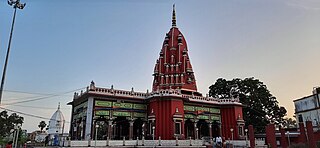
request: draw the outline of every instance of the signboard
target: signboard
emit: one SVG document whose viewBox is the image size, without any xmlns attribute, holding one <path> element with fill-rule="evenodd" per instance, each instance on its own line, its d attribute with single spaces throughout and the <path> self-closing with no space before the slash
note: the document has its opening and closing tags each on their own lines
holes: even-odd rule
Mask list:
<svg viewBox="0 0 320 148">
<path fill-rule="evenodd" d="M 109 116 L 109 111 L 101 110 L 97 110 L 99 111 L 95 111 L 95 115 L 98 116 Z"/>
<path fill-rule="evenodd" d="M 81 108 L 86 108 L 87 106 L 87 102 L 85 102 L 80 104 L 76 106 L 75 106 L 73 110 L 75 111 L 73 112 L 77 112 L 77 110 Z"/>
<path fill-rule="evenodd" d="M 127 108 L 131 109 L 133 106 L 133 104 L 131 103 L 123 103 L 113 102 L 113 108 Z"/>
<path fill-rule="evenodd" d="M 134 104 L 133 107 L 135 109 L 145 110 L 146 109 L 146 105 L 144 104 Z"/>
<path fill-rule="evenodd" d="M 191 111 L 195 111 L 195 107 L 193 106 L 184 106 L 184 110 Z"/>
<path fill-rule="evenodd" d="M 143 118 L 147 116 L 145 115 L 147 114 L 143 113 L 134 112 L 134 117 L 143 117 Z"/>
<path fill-rule="evenodd" d="M 108 107 L 112 107 L 112 102 L 108 101 L 97 101 L 99 100 L 95 101 L 95 106 Z"/>
<path fill-rule="evenodd" d="M 208 120 L 209 118 L 209 116 L 205 115 L 198 115 L 198 119 L 203 119 Z"/>
<path fill-rule="evenodd" d="M 193 119 L 194 117 L 194 115 L 190 114 L 186 114 L 185 113 L 184 118 L 189 119 Z"/>
<path fill-rule="evenodd" d="M 211 120 L 221 121 L 220 120 L 220 116 L 216 115 L 211 115 Z"/>
<path fill-rule="evenodd" d="M 196 107 L 194 108 L 198 111 L 204 111 L 209 112 L 209 108 L 205 107 Z"/>
<path fill-rule="evenodd" d="M 131 117 L 130 112 L 126 112 L 114 111 L 113 114 L 113 116 L 121 116 L 130 117 L 130 115 Z"/>
<path fill-rule="evenodd" d="M 210 108 L 210 113 L 220 113 L 220 109 L 214 108 Z"/>
</svg>

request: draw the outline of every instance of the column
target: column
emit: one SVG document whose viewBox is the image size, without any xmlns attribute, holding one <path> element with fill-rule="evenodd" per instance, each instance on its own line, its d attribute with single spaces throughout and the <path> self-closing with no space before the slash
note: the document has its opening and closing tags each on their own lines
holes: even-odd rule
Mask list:
<svg viewBox="0 0 320 148">
<path fill-rule="evenodd" d="M 281 138 L 280 143 L 281 147 L 286 148 L 288 147 L 287 141 L 284 128 L 280 126 L 279 127 L 281 135 Z"/>
<path fill-rule="evenodd" d="M 250 143 L 250 147 L 254 147 L 255 146 L 255 142 L 254 131 L 253 125 L 249 125 L 248 127 L 249 131 L 249 137 Z"/>
<path fill-rule="evenodd" d="M 198 135 L 197 124 L 198 120 L 195 120 L 194 123 L 194 136 L 195 140 L 198 139 Z"/>
<path fill-rule="evenodd" d="M 306 121 L 306 125 L 308 138 L 309 143 L 307 144 L 309 144 L 309 148 L 314 148 L 318 147 L 316 145 L 316 141 L 314 135 L 312 123 L 311 121 Z"/>
<path fill-rule="evenodd" d="M 112 123 L 113 122 L 111 118 L 108 122 L 108 136 L 110 140 L 113 138 L 113 134 L 112 129 L 113 128 Z"/>
<path fill-rule="evenodd" d="M 266 138 L 267 144 L 270 144 L 271 146 L 271 148 L 277 148 L 275 133 L 275 129 L 274 124 L 268 124 L 266 127 Z"/>
<path fill-rule="evenodd" d="M 209 121 L 209 132 L 210 140 L 212 137 L 212 123 L 213 122 Z"/>
<path fill-rule="evenodd" d="M 133 138 L 133 125 L 134 121 L 132 118 L 129 122 L 130 125 L 129 130 L 129 140 L 132 140 Z"/>
<path fill-rule="evenodd" d="M 306 134 L 305 130 L 304 123 L 300 122 L 299 125 L 300 133 L 299 138 L 299 142 L 304 143 L 308 142 L 307 141 Z"/>
</svg>

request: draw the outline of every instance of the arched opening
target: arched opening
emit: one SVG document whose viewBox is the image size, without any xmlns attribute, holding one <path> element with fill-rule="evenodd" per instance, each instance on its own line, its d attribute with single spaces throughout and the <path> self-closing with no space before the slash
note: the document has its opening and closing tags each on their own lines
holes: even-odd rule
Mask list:
<svg viewBox="0 0 320 148">
<path fill-rule="evenodd" d="M 140 139 L 142 139 L 142 135 L 143 129 L 142 131 L 143 120 L 142 122 L 141 118 L 139 118 L 135 120 L 133 124 L 133 139 L 137 139 L 137 137 Z"/>
<path fill-rule="evenodd" d="M 107 138 L 108 125 L 106 121 L 97 121 L 97 125 L 99 125 L 99 127 L 94 130 L 97 130 L 97 140 L 106 140 Z"/>
<path fill-rule="evenodd" d="M 117 117 L 114 121 L 115 126 L 114 127 L 114 139 L 117 140 L 122 140 L 124 136 L 127 139 L 129 139 L 129 129 L 130 125 L 129 124 L 129 120 L 124 117 Z"/>
<path fill-rule="evenodd" d="M 194 139 L 194 126 L 193 122 L 189 119 L 185 121 L 185 132 L 186 138 L 189 138 L 190 137 Z"/>
<path fill-rule="evenodd" d="M 204 119 L 200 119 L 197 124 L 198 132 L 198 137 L 200 138 L 205 137 L 209 137 L 209 127 L 207 123 Z"/>
<path fill-rule="evenodd" d="M 212 124 L 212 136 L 215 137 L 219 136 L 220 135 L 221 137 L 220 132 L 220 125 L 219 121 L 214 121 Z"/>
</svg>

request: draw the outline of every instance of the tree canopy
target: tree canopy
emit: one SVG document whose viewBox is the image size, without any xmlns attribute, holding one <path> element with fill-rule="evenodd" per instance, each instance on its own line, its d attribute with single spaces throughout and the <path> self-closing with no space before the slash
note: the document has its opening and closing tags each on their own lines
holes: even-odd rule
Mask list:
<svg viewBox="0 0 320 148">
<path fill-rule="evenodd" d="M 234 97 L 239 97 L 241 103 L 244 105 L 243 110 L 243 117 L 247 125 L 253 125 L 257 132 L 262 132 L 265 130 L 265 126 L 269 123 L 273 122 L 281 124 L 284 122 L 284 117 L 287 112 L 285 108 L 278 105 L 278 101 L 276 99 L 270 92 L 265 84 L 259 80 L 252 77 L 250 78 L 241 79 L 237 78 L 232 80 L 228 80 L 221 78 L 217 79 L 215 83 L 209 87 L 209 96 L 220 98 L 220 99 Z"/>
<path fill-rule="evenodd" d="M 42 132 L 44 128 L 45 128 L 47 124 L 46 125 L 45 121 L 41 121 L 38 126 L 39 127 L 41 132 Z"/>
<path fill-rule="evenodd" d="M 23 125 L 24 118 L 15 113 L 13 113 L 10 115 L 8 115 L 8 112 L 4 110 L 5 111 L 0 112 L 0 136 L 1 140 L 2 138 L 7 136 L 10 135 L 10 130 L 13 129 L 14 129 L 14 125 L 19 124 Z"/>
</svg>

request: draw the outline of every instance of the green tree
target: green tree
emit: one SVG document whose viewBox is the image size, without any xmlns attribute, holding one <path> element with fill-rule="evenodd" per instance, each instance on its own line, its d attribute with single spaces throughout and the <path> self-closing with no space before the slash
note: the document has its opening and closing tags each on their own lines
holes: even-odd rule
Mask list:
<svg viewBox="0 0 320 148">
<path fill-rule="evenodd" d="M 39 127 L 41 132 L 42 132 L 44 128 L 45 128 L 47 124 L 46 125 L 45 121 L 41 121 L 38 126 Z"/>
<path fill-rule="evenodd" d="M 14 129 L 14 125 L 19 124 L 23 125 L 24 118 L 20 116 L 15 113 L 13 113 L 10 115 L 8 115 L 8 112 L 4 110 L 5 111 L 0 112 L 0 137 L 2 140 L 5 136 L 6 137 L 10 135 L 10 130 L 13 129 Z"/>
<path fill-rule="evenodd" d="M 278 105 L 278 101 L 276 99 L 270 92 L 267 88 L 267 86 L 263 84 L 260 80 L 253 78 L 249 78 L 241 79 L 237 78 L 232 80 L 227 80 L 222 78 L 218 78 L 214 84 L 209 87 L 209 96 L 220 98 L 220 99 L 234 97 L 239 97 L 241 103 L 244 105 L 243 110 L 243 117 L 247 125 L 253 125 L 257 132 L 264 132 L 265 127 L 268 123 L 273 122 L 280 124 L 283 124 L 284 120 L 283 118 L 287 112 L 285 108 Z"/>
<path fill-rule="evenodd" d="M 297 128 L 297 123 L 295 119 L 293 118 L 284 118 L 284 122 L 283 126 L 287 128 Z"/>
</svg>

